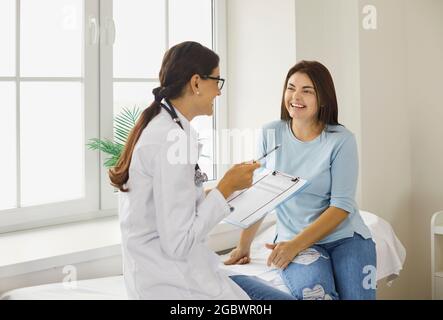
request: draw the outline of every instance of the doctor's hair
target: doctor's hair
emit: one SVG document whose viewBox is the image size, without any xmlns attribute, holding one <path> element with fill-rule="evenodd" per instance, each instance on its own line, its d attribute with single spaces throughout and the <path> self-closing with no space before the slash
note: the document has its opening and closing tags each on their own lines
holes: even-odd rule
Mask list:
<svg viewBox="0 0 443 320">
<path fill-rule="evenodd" d="M 338 106 L 335 89 L 332 77 L 328 69 L 320 62 L 303 60 L 299 62 L 288 71 L 284 85 L 281 106 L 281 120 L 289 122 L 292 120 L 285 105 L 285 94 L 289 79 L 292 75 L 298 72 L 307 75 L 313 83 L 317 98 L 317 104 L 319 108 L 318 117 L 318 121 L 326 125 L 342 125 L 338 123 Z"/>
<path fill-rule="evenodd" d="M 196 42 L 189 41 L 178 44 L 170 48 L 164 55 L 161 68 L 159 74 L 160 86 L 153 90 L 154 100 L 151 105 L 144 110 L 129 135 L 119 159 L 115 167 L 111 168 L 108 172 L 109 177 L 111 181 L 111 185 L 117 188 L 122 192 L 130 191 L 125 186 L 129 178 L 129 169 L 134 148 L 142 132 L 153 118 L 159 114 L 161 110 L 161 101 L 164 99 L 168 100 L 180 97 L 185 93 L 186 87 L 191 78 L 197 74 L 201 76 L 211 74 L 215 68 L 219 66 L 219 56 L 214 52 L 208 48 Z"/>
</svg>

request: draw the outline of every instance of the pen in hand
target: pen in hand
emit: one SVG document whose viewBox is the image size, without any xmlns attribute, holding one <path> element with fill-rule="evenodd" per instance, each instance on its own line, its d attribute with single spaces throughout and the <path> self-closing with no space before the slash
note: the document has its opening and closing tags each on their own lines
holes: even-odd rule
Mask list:
<svg viewBox="0 0 443 320">
<path fill-rule="evenodd" d="M 277 150 L 281 145 L 280 143 L 279 145 L 278 145 L 269 151 L 267 152 L 261 157 L 255 160 L 253 160 L 253 163 L 257 162 L 263 159 L 271 153 Z"/>
</svg>

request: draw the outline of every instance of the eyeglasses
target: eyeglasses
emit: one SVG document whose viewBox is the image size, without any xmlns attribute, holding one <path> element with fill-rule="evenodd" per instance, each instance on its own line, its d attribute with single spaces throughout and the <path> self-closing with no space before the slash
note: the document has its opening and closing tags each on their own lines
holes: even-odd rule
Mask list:
<svg viewBox="0 0 443 320">
<path fill-rule="evenodd" d="M 202 79 L 209 79 L 216 80 L 217 82 L 217 83 L 219 90 L 223 90 L 222 89 L 224 85 L 225 79 L 219 77 L 215 77 L 207 75 L 203 75 L 202 77 L 201 75 Z"/>
</svg>

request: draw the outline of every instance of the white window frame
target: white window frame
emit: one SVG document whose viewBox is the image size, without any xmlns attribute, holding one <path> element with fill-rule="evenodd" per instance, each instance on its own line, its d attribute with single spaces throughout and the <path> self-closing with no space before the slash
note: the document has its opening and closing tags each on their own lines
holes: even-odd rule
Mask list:
<svg viewBox="0 0 443 320">
<path fill-rule="evenodd" d="M 84 88 L 85 144 L 91 138 L 99 137 L 104 138 L 113 138 L 113 107 L 112 94 L 104 95 L 108 89 L 112 93 L 112 47 L 106 40 L 113 37 L 113 26 L 109 19 L 112 15 L 112 6 L 106 5 L 106 0 L 84 0 L 84 63 L 83 74 Z M 103 160 L 106 156 L 100 152 L 87 150 L 85 145 L 85 198 L 76 200 L 0 211 L 0 233 L 12 232 L 46 226 L 93 219 L 117 215 L 117 196 L 109 182 L 107 171 L 103 166 Z M 213 47 L 220 57 L 220 65 L 222 77 L 227 74 L 226 25 L 226 0 L 213 0 Z M 217 179 L 213 181 L 208 182 L 206 187 L 214 187 L 227 169 L 227 165 L 221 165 L 219 132 L 228 128 L 227 99 L 227 86 L 224 86 L 222 95 L 218 99 L 215 120 L 216 133 L 214 139 L 214 149 L 216 165 L 214 172 Z M 19 81 L 72 81 L 76 78 L 21 78 L 17 77 L 1 77 L 0 80 L 17 81 L 16 106 L 20 103 Z M 16 76 L 20 70 L 20 0 L 16 0 Z M 20 133 L 20 111 L 17 106 L 16 110 L 17 138 Z M 20 145 L 17 139 L 17 164 L 20 164 Z M 94 30 L 92 19 L 94 18 L 99 29 Z M 97 36 L 98 42 L 94 43 L 94 31 L 99 32 Z M 18 165 L 17 172 L 17 177 L 20 182 L 20 169 Z M 103 79 L 111 79 L 107 84 Z M 99 67 L 105 65 L 109 67 Z"/>
<path fill-rule="evenodd" d="M 226 150 L 221 146 L 222 142 L 220 138 L 222 135 L 222 131 L 229 129 L 228 116 L 228 109 L 229 81 L 227 78 L 228 74 L 227 35 L 227 15 L 226 0 L 213 0 L 213 12 L 214 30 L 213 43 L 214 49 L 220 57 L 220 71 L 221 77 L 225 78 L 228 83 L 224 85 L 222 94 L 218 98 L 218 103 L 215 109 L 215 134 L 214 149 L 216 165 L 214 170 L 216 179 L 205 184 L 206 188 L 214 188 L 230 166 L 223 163 L 220 150 Z"/>
<path fill-rule="evenodd" d="M 98 154 L 85 150 L 85 197 L 80 199 L 27 207 L 10 209 L 0 211 L 0 233 L 33 228 L 69 221 L 89 218 L 92 212 L 97 212 L 99 207 L 99 193 Z M 84 133 L 85 141 L 98 135 L 98 98 L 94 83 L 98 83 L 98 72 L 90 65 L 96 63 L 98 51 L 97 45 L 86 45 L 88 33 L 84 32 L 83 82 L 85 129 Z M 82 80 L 81 78 L 69 77 L 45 77 L 35 77 L 29 78 L 19 77 L 20 73 L 20 0 L 16 0 L 16 75 L 10 79 L 16 83 L 16 110 L 17 162 L 17 203 L 20 204 L 20 109 L 20 83 L 28 81 L 53 81 L 57 82 Z M 87 28 L 87 17 L 98 13 L 98 0 L 87 0 L 83 6 L 84 10 L 83 29 Z"/>
</svg>

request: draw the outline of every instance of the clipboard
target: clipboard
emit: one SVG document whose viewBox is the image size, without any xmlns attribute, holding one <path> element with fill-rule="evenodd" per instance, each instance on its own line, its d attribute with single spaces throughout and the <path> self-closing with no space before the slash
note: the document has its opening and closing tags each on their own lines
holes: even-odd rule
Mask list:
<svg viewBox="0 0 443 320">
<path fill-rule="evenodd" d="M 223 220 L 226 222 L 232 224 L 244 229 L 249 227 L 279 205 L 302 190 L 307 184 L 307 180 L 297 177 L 291 176 L 276 170 L 257 177 L 251 187 L 237 192 L 230 196 L 227 201 L 231 209 L 231 214 Z"/>
</svg>

